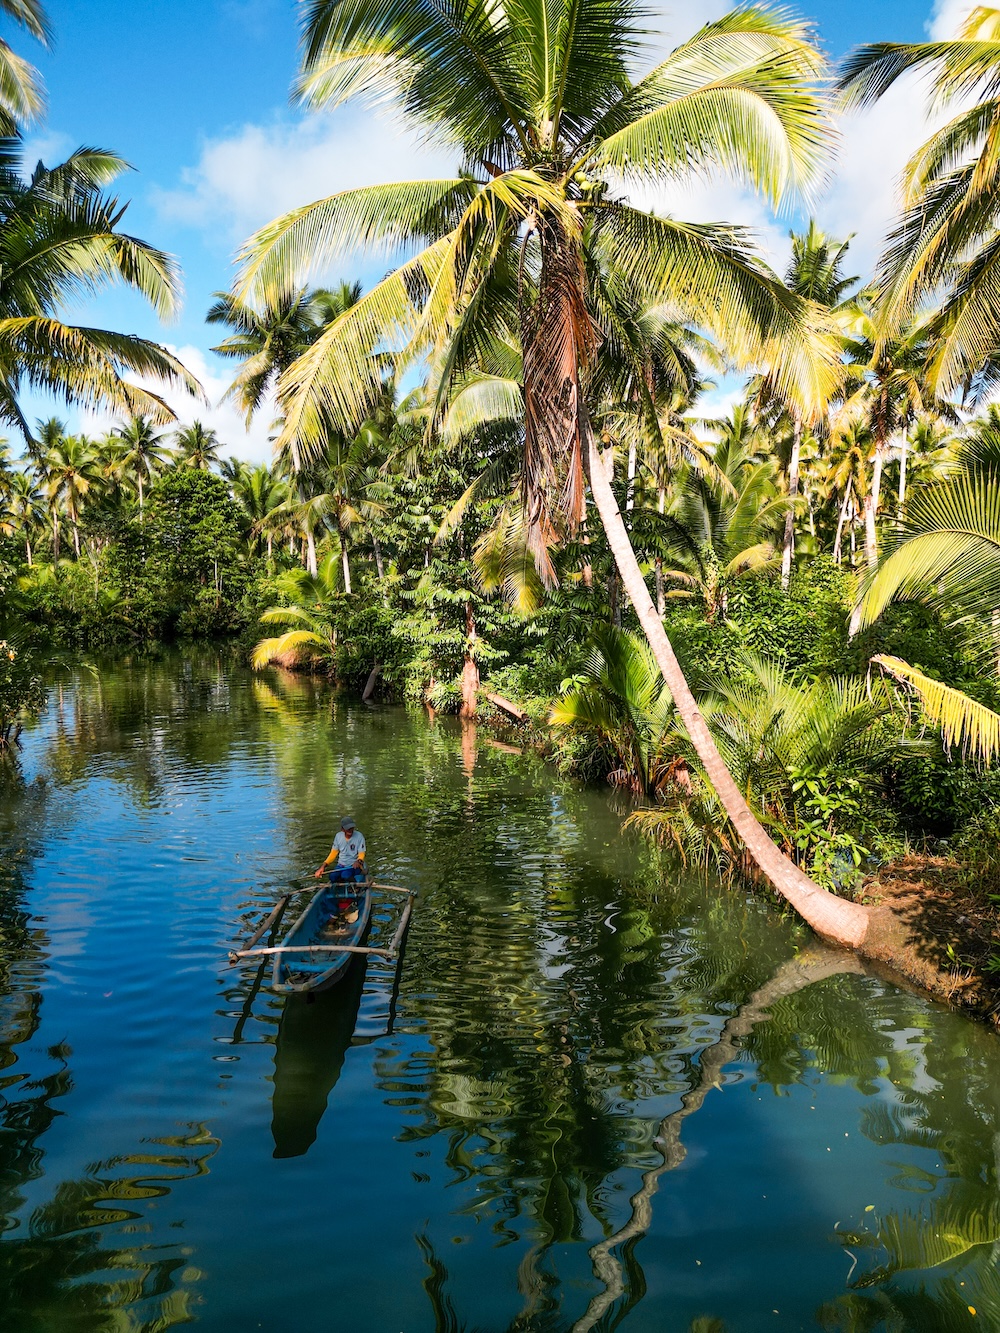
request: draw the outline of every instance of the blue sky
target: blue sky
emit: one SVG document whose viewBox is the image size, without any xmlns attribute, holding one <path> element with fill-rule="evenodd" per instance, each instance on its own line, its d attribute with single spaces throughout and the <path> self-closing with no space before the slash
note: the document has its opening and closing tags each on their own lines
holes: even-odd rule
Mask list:
<svg viewBox="0 0 1000 1333">
<path fill-rule="evenodd" d="M 16 48 L 38 64 L 47 85 L 49 104 L 44 122 L 29 134 L 28 155 L 51 163 L 81 143 L 115 149 L 137 169 L 121 183 L 121 197 L 131 199 L 127 229 L 179 256 L 187 295 L 180 320 L 164 329 L 139 300 L 125 293 L 104 296 L 71 314 L 83 322 L 128 329 L 176 346 L 216 399 L 227 381 L 228 367 L 208 351 L 218 334 L 203 319 L 213 291 L 229 284 L 233 252 L 244 235 L 282 210 L 346 186 L 451 169 L 450 160 L 414 144 L 387 122 L 350 108 L 328 116 L 306 116 L 288 106 L 288 90 L 297 60 L 296 6 L 292 0 L 173 0 L 170 4 L 125 0 L 48 0 L 56 44 L 48 53 L 20 34 L 12 35 Z M 845 127 L 840 170 L 815 211 L 838 236 L 857 231 L 856 262 L 861 268 L 872 261 L 886 214 L 891 211 L 891 180 L 919 139 L 920 116 L 910 92 L 863 123 Z M 817 21 L 824 46 L 834 58 L 862 40 L 920 40 L 932 25 L 949 32 L 967 0 L 807 0 L 797 9 Z M 705 186 L 667 203 L 682 215 L 740 221 L 757 227 L 763 243 L 778 263 L 788 222 L 777 222 L 732 186 Z M 720 0 L 675 0 L 657 7 L 669 46 L 730 6 Z M 267 447 L 264 419 L 246 436 L 230 408 L 206 412 L 178 402 L 183 417 L 206 416 L 236 453 L 264 457 Z M 360 261 L 343 276 L 375 277 L 385 263 L 367 271 Z"/>
</svg>

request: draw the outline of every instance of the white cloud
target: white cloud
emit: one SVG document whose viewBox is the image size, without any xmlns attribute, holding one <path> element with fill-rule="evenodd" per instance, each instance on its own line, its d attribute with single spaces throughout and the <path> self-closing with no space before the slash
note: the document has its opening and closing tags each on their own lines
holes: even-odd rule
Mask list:
<svg viewBox="0 0 1000 1333">
<path fill-rule="evenodd" d="M 197 420 L 208 428 L 214 429 L 223 445 L 222 456 L 233 456 L 252 462 L 269 462 L 272 457 L 270 424 L 276 412 L 273 398 L 264 403 L 247 431 L 243 415 L 234 404 L 222 400 L 231 378 L 224 369 L 220 372 L 200 348 L 188 345 L 168 348 L 201 383 L 209 402 L 208 407 L 196 398 L 173 389 L 164 392 L 163 385 L 154 381 L 136 380 L 145 387 L 162 395 L 177 415 L 176 429 Z M 80 428 L 87 434 L 100 434 L 113 428 L 118 420 L 106 414 L 91 413 L 84 417 Z"/>
<path fill-rule="evenodd" d="M 979 0 L 936 0 L 933 13 L 926 26 L 930 37 L 934 40 L 943 40 L 954 36 L 960 23 L 979 2 Z"/>
<path fill-rule="evenodd" d="M 268 125 L 246 125 L 230 136 L 205 142 L 196 166 L 184 170 L 179 188 L 154 191 L 151 202 L 165 218 L 224 235 L 228 243 L 239 244 L 250 232 L 290 209 L 344 189 L 386 181 L 455 175 L 459 153 L 425 144 L 387 118 L 352 109 L 292 122 L 281 120 Z"/>
</svg>

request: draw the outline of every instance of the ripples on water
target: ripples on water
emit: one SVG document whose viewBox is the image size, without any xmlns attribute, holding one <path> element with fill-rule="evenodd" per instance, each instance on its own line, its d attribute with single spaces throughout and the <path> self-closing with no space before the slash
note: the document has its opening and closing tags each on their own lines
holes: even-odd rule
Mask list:
<svg viewBox="0 0 1000 1333">
<path fill-rule="evenodd" d="M 620 813 L 608 797 L 560 782 L 548 768 L 447 721 L 356 707 L 294 678 L 257 679 L 206 655 L 116 666 L 55 687 L 48 715 L 28 737 L 19 777 L 7 771 L 0 794 L 0 1322 L 5 1332 L 161 1330 L 193 1319 L 211 1330 L 568 1330 L 949 1329 L 999 1327 L 997 1149 L 1000 1139 L 1000 1061 L 994 1036 L 811 945 L 804 933 L 736 893 L 664 880 L 648 851 L 619 835 Z M 421 891 L 400 976 L 375 962 L 312 1004 L 269 994 L 265 972 L 225 967 L 226 950 L 291 886 L 301 901 L 343 811 L 366 831 L 380 877 Z"/>
</svg>

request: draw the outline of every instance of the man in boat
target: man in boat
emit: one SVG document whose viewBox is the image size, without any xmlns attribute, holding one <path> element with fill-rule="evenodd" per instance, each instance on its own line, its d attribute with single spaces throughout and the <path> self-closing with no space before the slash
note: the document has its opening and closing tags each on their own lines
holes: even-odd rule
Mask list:
<svg viewBox="0 0 1000 1333">
<path fill-rule="evenodd" d="M 329 866 L 329 882 L 334 889 L 339 884 L 364 882 L 365 876 L 364 862 L 366 854 L 365 836 L 356 828 L 352 817 L 344 817 L 341 821 L 341 829 L 336 835 L 330 853 L 315 873 L 315 878 L 321 878 Z M 341 896 L 327 903 L 329 915 L 323 927 L 323 934 L 333 936 L 345 933 L 356 920 L 359 914 L 358 903 L 356 896 Z"/>
<path fill-rule="evenodd" d="M 344 817 L 341 821 L 341 829 L 336 835 L 330 853 L 315 873 L 315 878 L 320 879 L 329 866 L 329 878 L 332 885 L 344 882 L 362 882 L 365 877 L 366 842 L 364 836 L 355 826 L 354 820 L 350 817 Z"/>
</svg>

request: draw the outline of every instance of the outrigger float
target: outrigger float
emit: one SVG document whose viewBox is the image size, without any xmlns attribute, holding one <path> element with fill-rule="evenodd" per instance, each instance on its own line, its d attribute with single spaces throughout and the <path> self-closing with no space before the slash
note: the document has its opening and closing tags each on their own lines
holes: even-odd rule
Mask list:
<svg viewBox="0 0 1000 1333">
<path fill-rule="evenodd" d="M 253 933 L 242 949 L 229 952 L 230 965 L 249 958 L 260 959 L 274 956 L 271 988 L 280 993 L 320 992 L 329 989 L 344 977 L 354 955 L 378 956 L 397 965 L 413 908 L 414 892 L 408 888 L 371 881 L 360 884 L 326 885 L 317 890 L 280 945 L 255 947 L 264 934 L 279 922 L 291 895 L 284 895 Z M 402 894 L 407 898 L 388 946 L 371 946 L 364 943 L 370 926 L 373 891 Z"/>
</svg>

